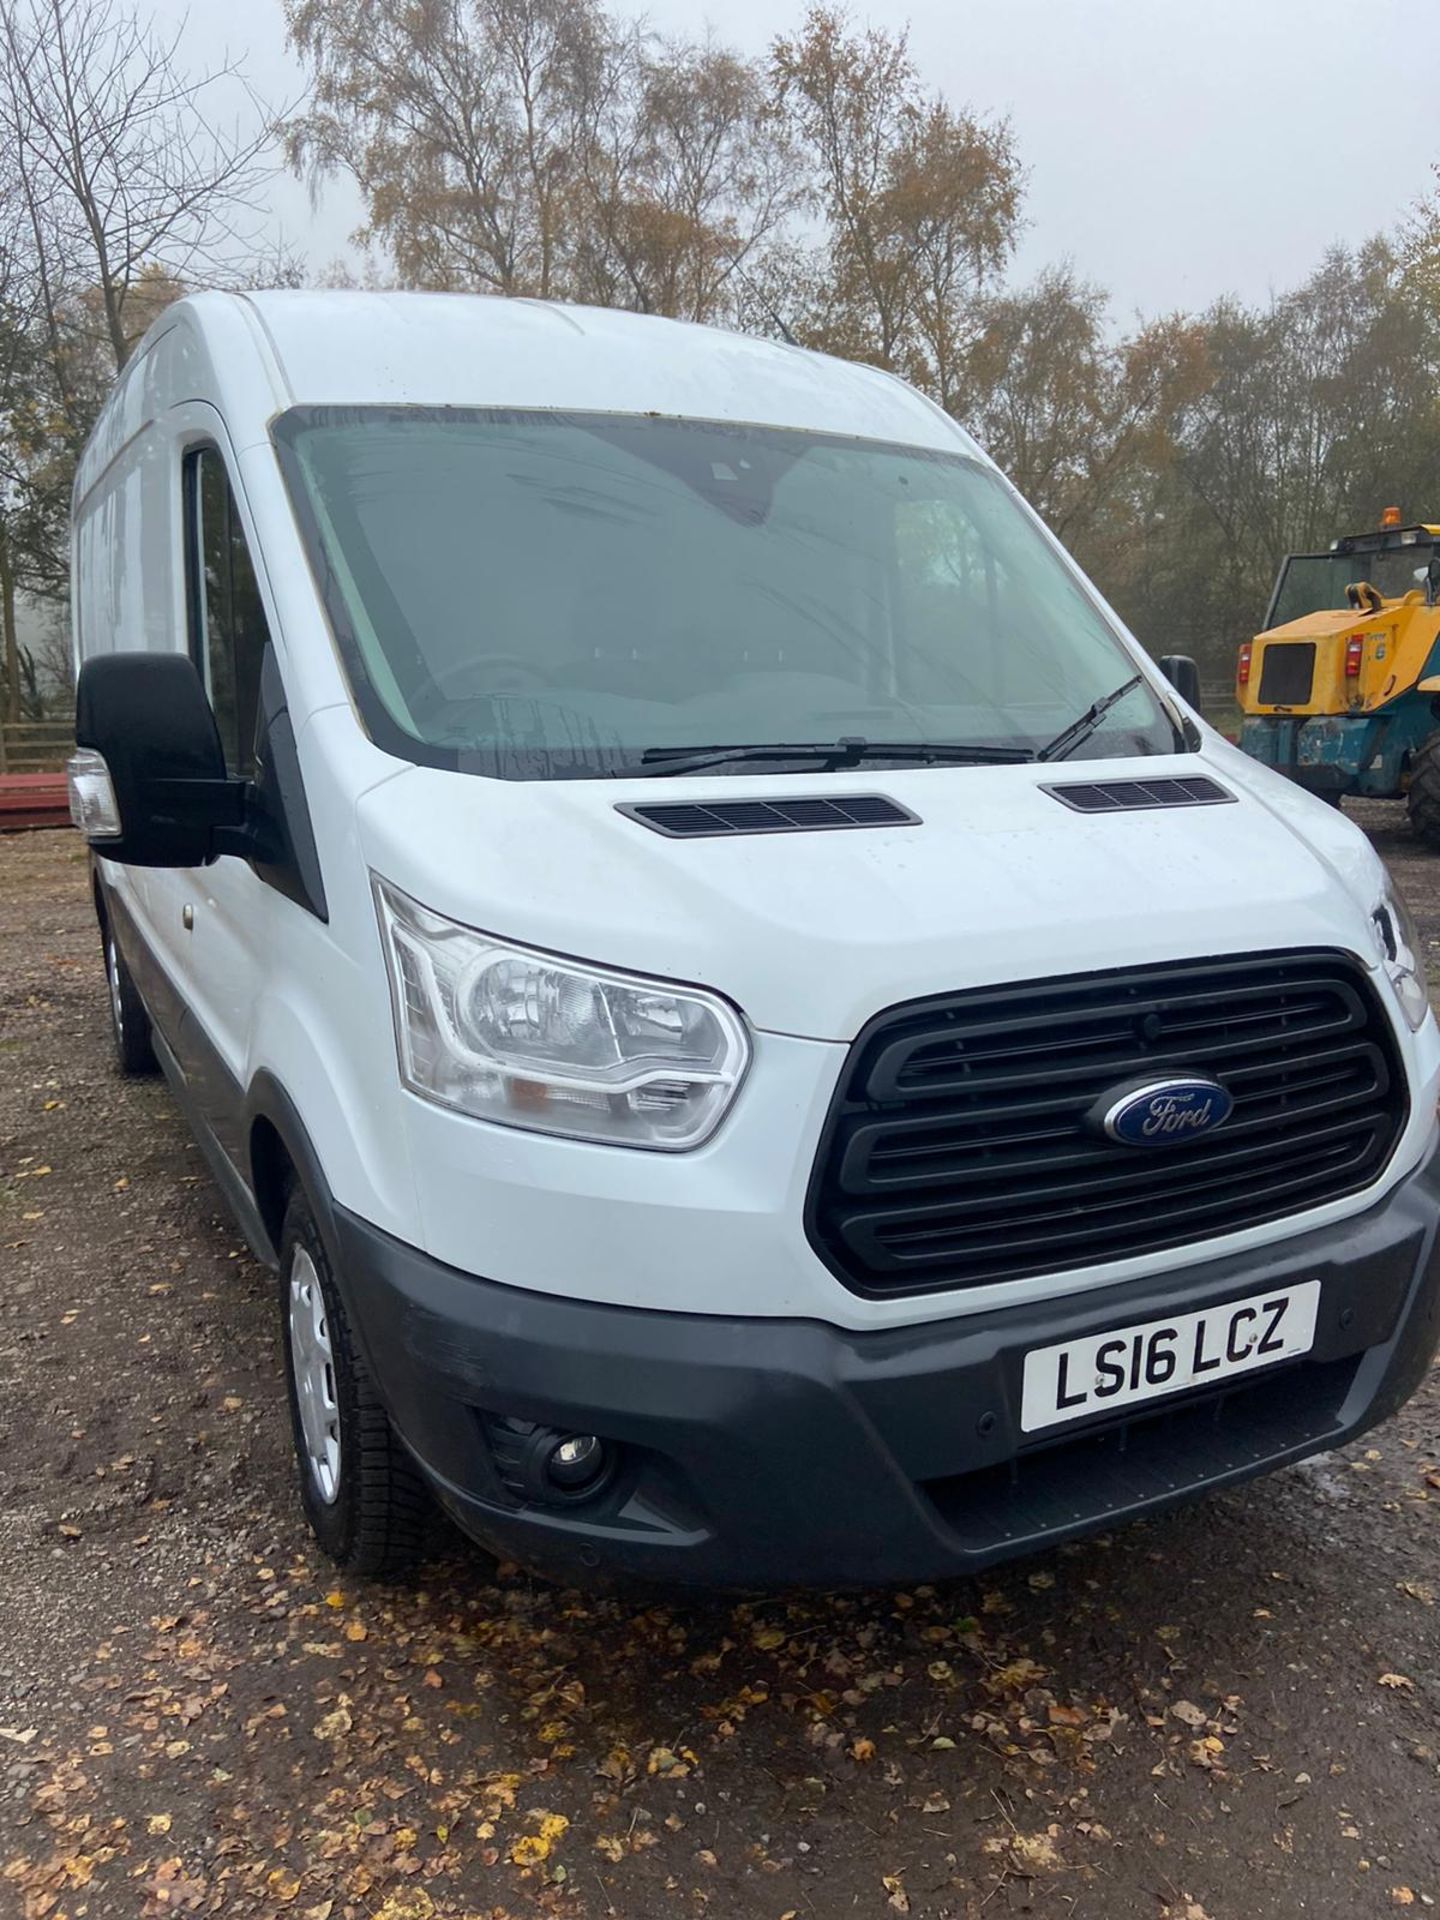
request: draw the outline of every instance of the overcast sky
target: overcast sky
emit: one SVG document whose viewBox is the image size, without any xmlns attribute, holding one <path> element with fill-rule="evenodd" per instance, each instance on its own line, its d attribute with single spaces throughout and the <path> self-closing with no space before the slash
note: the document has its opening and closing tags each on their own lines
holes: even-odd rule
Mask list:
<svg viewBox="0 0 1440 1920">
<path fill-rule="evenodd" d="M 910 23 L 912 51 L 925 81 L 976 112 L 1009 116 L 1029 175 L 1028 220 L 1014 277 L 1066 257 L 1113 293 L 1118 317 L 1202 306 L 1226 291 L 1257 301 L 1302 279 L 1333 241 L 1355 242 L 1396 223 L 1431 183 L 1430 167 L 1440 156 L 1440 116 L 1436 113 L 1432 7 L 1404 0 L 1164 0 L 872 0 L 852 13 L 893 29 Z M 281 0 L 250 0 L 244 10 L 218 0 L 192 0 L 183 43 L 190 65 L 208 64 L 230 52 L 271 99 L 295 96 L 303 77 L 286 50 Z M 773 0 L 651 0 L 646 16 L 666 35 L 698 36 L 711 21 L 723 37 L 753 53 L 804 11 Z M 281 180 L 274 188 L 275 221 L 319 265 L 343 252 L 359 208 L 353 194 L 330 190 L 313 211 L 300 184 Z M 183 19 L 182 0 L 163 0 L 161 17 Z"/>
</svg>

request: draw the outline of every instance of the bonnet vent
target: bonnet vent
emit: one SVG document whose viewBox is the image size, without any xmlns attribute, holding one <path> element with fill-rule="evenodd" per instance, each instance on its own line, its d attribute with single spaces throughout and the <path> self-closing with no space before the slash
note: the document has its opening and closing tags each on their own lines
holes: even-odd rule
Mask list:
<svg viewBox="0 0 1440 1920">
<path fill-rule="evenodd" d="M 1180 778 L 1130 779 L 1112 781 L 1049 785 L 1044 789 L 1069 808 L 1085 813 L 1111 813 L 1124 811 L 1234 803 L 1236 796 L 1213 779 L 1202 776 Z"/>
<path fill-rule="evenodd" d="M 769 833 L 911 825 L 920 824 L 919 816 L 884 795 L 797 796 L 774 800 L 619 804 L 617 810 L 665 837 L 723 837 Z"/>
</svg>

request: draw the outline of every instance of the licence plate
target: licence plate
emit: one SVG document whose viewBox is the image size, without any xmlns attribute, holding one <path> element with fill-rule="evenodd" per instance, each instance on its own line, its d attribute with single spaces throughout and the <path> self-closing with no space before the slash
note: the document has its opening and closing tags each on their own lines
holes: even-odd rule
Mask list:
<svg viewBox="0 0 1440 1920">
<path fill-rule="evenodd" d="M 1021 1425 L 1025 1433 L 1225 1380 L 1307 1353 L 1313 1345 L 1320 1293 L 1319 1281 L 1304 1281 L 1212 1308 L 1126 1327 L 1031 1351 L 1024 1362 Z"/>
</svg>

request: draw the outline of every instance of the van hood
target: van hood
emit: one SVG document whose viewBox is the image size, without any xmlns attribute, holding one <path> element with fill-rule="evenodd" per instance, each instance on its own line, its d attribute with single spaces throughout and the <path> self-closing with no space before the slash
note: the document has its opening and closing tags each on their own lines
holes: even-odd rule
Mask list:
<svg viewBox="0 0 1440 1920">
<path fill-rule="evenodd" d="M 498 936 L 613 967 L 704 985 L 736 1002 L 756 1028 L 827 1041 L 849 1041 L 875 1012 L 906 999 L 994 984 L 1170 960 L 1316 946 L 1347 948 L 1373 967 L 1377 957 L 1369 919 L 1384 873 L 1366 838 L 1337 812 L 1262 768 L 1208 732 L 1204 756 L 1005 767 L 951 767 L 782 776 L 711 776 L 621 781 L 507 782 L 412 766 L 359 797 L 360 840 L 371 868 L 435 911 Z M 913 826 L 669 839 L 618 810 L 619 804 L 753 799 L 886 794 L 919 816 Z M 1046 790 L 1050 784 L 1191 775 L 1204 770 L 1224 784 L 1234 803 L 1100 814 L 1076 812 Z"/>
</svg>

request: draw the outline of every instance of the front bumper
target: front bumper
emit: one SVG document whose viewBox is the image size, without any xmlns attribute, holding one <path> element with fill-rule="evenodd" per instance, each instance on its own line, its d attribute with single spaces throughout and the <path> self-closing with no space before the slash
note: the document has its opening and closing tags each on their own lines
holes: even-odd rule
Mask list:
<svg viewBox="0 0 1440 1920">
<path fill-rule="evenodd" d="M 1417 1388 L 1440 1339 L 1440 1146 L 1433 1141 L 1426 1160 L 1368 1212 L 1277 1245 L 1096 1291 L 888 1331 L 853 1333 L 811 1321 L 734 1319 L 603 1306 L 515 1289 L 456 1272 L 342 1211 L 336 1216 L 342 1271 L 357 1330 L 397 1427 L 455 1520 L 484 1544 L 560 1578 L 583 1579 L 597 1571 L 715 1586 L 868 1585 L 960 1574 L 1245 1478 L 1349 1440 L 1392 1412 Z M 1027 1438 L 1018 1428 L 1022 1361 L 1030 1348 L 1213 1305 L 1303 1278 L 1322 1282 L 1315 1348 L 1305 1359 L 1239 1379 L 1228 1391 L 1199 1392 Z M 617 1474 L 591 1501 L 551 1509 L 509 1492 L 490 1437 L 505 1418 L 602 1436 L 618 1453 Z"/>
</svg>

